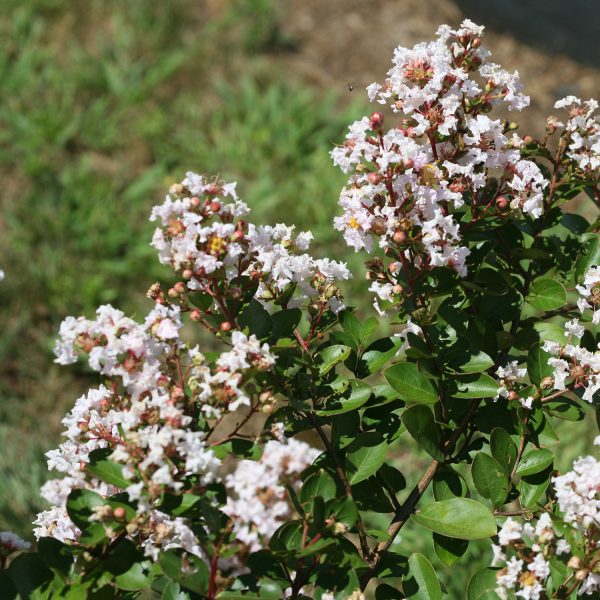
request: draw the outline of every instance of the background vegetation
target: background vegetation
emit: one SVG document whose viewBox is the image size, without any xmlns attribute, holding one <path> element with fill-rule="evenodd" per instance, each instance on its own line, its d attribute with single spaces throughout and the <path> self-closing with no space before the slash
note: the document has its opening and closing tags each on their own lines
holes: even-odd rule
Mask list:
<svg viewBox="0 0 600 600">
<path fill-rule="evenodd" d="M 145 310 L 143 291 L 166 275 L 148 244 L 153 228 L 146 218 L 169 184 L 190 169 L 240 181 L 239 192 L 252 208 L 257 222 L 285 221 L 315 232 L 315 251 L 350 261 L 358 283 L 346 291 L 354 304 L 368 304 L 359 261 L 330 226 L 343 176 L 331 165 L 328 153 L 334 142 L 342 140 L 347 124 L 367 110 L 363 93 L 348 94 L 344 86 L 328 92 L 273 58 L 296 50 L 297 40 L 284 32 L 275 0 L 232 0 L 215 9 L 210 2 L 171 0 L 164 2 L 131 1 L 3 0 L 0 15 L 0 87 L 0 266 L 7 272 L 0 291 L 0 529 L 11 529 L 30 537 L 30 522 L 42 505 L 37 490 L 47 476 L 43 453 L 56 445 L 61 430 L 60 418 L 90 383 L 87 372 L 53 366 L 51 348 L 60 321 L 68 314 L 92 315 L 98 304 L 110 302 L 132 314 Z M 486 562 L 476 548 L 449 572 L 439 569 L 452 597 L 460 598 L 468 573 L 475 571 L 473 561 Z M 418 476 L 422 464 L 413 446 L 398 457 L 404 471 Z M 565 454 L 563 467 L 586 447 L 586 437 L 577 435 Z M 432 554 L 430 539 L 411 540 L 412 549 Z M 407 538 L 417 533 L 407 528 Z"/>
</svg>

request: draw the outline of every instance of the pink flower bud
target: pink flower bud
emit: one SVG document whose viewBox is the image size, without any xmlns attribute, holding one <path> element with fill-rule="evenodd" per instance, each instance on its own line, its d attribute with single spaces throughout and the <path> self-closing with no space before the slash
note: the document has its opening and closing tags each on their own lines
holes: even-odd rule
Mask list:
<svg viewBox="0 0 600 600">
<path fill-rule="evenodd" d="M 510 205 L 510 204 L 509 200 L 505 197 L 504 196 L 500 196 L 500 197 L 496 199 L 496 205 L 499 210 L 503 212 L 509 209 Z"/>
<path fill-rule="evenodd" d="M 371 114 L 369 121 L 369 127 L 374 130 L 378 130 L 382 128 L 384 120 L 384 116 L 380 111 L 376 111 Z"/>
<path fill-rule="evenodd" d="M 382 177 L 380 173 L 374 172 L 372 172 L 367 175 L 367 180 L 368 180 L 370 184 L 375 185 L 379 184 L 382 180 Z"/>
<path fill-rule="evenodd" d="M 116 507 L 113 511 L 113 517 L 117 519 L 122 519 L 126 516 L 126 512 L 124 508 L 122 507 Z"/>
<path fill-rule="evenodd" d="M 200 310 L 196 309 L 195 309 L 190 312 L 190 319 L 195 322 L 200 322 L 202 319 L 202 314 Z"/>
<path fill-rule="evenodd" d="M 220 325 L 219 327 L 221 331 L 226 332 L 228 332 L 232 330 L 233 326 L 231 322 L 227 321 L 223 321 Z"/>
<path fill-rule="evenodd" d="M 192 278 L 193 274 L 193 271 L 190 269 L 185 269 L 182 274 L 182 276 L 183 278 L 188 280 Z"/>
</svg>

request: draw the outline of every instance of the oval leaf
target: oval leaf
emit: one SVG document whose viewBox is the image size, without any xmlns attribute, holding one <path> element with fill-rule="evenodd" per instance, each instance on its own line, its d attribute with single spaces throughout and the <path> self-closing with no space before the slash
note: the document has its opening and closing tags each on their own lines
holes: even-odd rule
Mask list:
<svg viewBox="0 0 600 600">
<path fill-rule="evenodd" d="M 397 391 L 401 399 L 409 403 L 428 404 L 435 404 L 438 400 L 437 392 L 431 380 L 427 378 L 419 372 L 416 363 L 403 362 L 395 364 L 387 369 L 384 374 L 387 380 Z"/>
<path fill-rule="evenodd" d="M 527 297 L 527 302 L 536 308 L 543 311 L 547 311 L 559 309 L 565 305 L 567 300 L 566 291 L 563 285 L 554 279 L 548 278 L 542 278 L 535 280 L 531 286 L 529 294 Z"/>
<path fill-rule="evenodd" d="M 441 600 L 442 596 L 441 587 L 434 570 L 427 558 L 421 554 L 415 553 L 410 556 L 408 563 L 409 569 L 407 577 L 403 581 L 403 591 L 407 598 L 411 600 Z"/>
<path fill-rule="evenodd" d="M 546 469 L 553 461 L 553 453 L 547 449 L 534 449 L 524 454 L 517 468 L 516 474 L 522 477 L 532 475 L 540 472 Z"/>
<path fill-rule="evenodd" d="M 500 506 L 505 503 L 507 497 L 511 487 L 510 482 L 506 473 L 499 463 L 491 456 L 480 451 L 476 456 L 472 464 L 471 472 L 474 483 L 477 490 L 484 498 L 490 499 L 495 506 Z"/>
<path fill-rule="evenodd" d="M 388 446 L 381 434 L 376 432 L 361 433 L 348 447 L 346 455 L 346 467 L 349 475 L 349 481 L 352 486 L 366 479 L 372 475 L 380 468 L 384 461 L 387 453 Z"/>
<path fill-rule="evenodd" d="M 466 540 L 482 539 L 490 537 L 496 534 L 496 525 L 494 517 L 487 507 L 477 501 L 467 498 L 455 498 L 447 500 L 431 503 L 416 514 L 411 515 L 411 519 L 426 528 L 445 536 Z"/>
<path fill-rule="evenodd" d="M 470 399 L 479 398 L 495 398 L 498 393 L 499 385 L 496 380 L 486 373 L 482 373 L 476 377 L 462 378 L 457 381 L 457 391 L 453 393 L 453 397 Z"/>
</svg>

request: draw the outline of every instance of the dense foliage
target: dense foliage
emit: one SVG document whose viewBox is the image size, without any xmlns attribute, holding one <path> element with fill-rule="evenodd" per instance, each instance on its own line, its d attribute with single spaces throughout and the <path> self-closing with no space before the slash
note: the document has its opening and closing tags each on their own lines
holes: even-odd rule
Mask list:
<svg viewBox="0 0 600 600">
<path fill-rule="evenodd" d="M 466 592 L 468 598 L 570 598 L 600 590 L 596 545 L 600 534 L 600 465 L 592 456 L 579 459 L 568 474 L 557 475 L 553 462 L 560 449 L 555 420 L 582 421 L 592 410 L 600 384 L 597 326 L 600 321 L 600 241 L 597 224 L 564 209 L 582 191 L 600 206 L 600 125 L 596 102 L 569 97 L 556 104 L 565 116 L 548 118 L 544 140 L 517 136 L 516 124 L 488 115 L 502 106 L 517 111 L 529 104 L 517 76 L 492 63 L 480 40 L 484 29 L 466 20 L 458 31 L 442 25 L 434 42 L 396 50 L 386 81 L 368 87 L 369 99 L 388 107 L 352 124 L 344 143 L 332 151 L 333 161 L 349 176 L 334 225 L 355 250 L 374 253 L 366 263 L 376 314 L 391 317 L 396 332 L 380 338 L 378 317 L 361 320 L 344 302 L 340 285 L 352 275 L 344 263 L 308 254 L 312 234 L 285 225 L 259 226 L 248 221 L 249 207 L 238 198 L 235 185 L 189 173 L 152 212 L 154 249 L 177 276 L 168 290 L 154 284 L 147 294 L 155 304 L 141 324 L 109 305 L 100 306 L 95 319 L 69 317 L 63 322 L 56 348 L 57 363 L 71 364 L 84 355 L 103 383 L 80 398 L 65 419 L 65 442 L 48 454 L 49 468 L 62 474 L 41 488 L 51 507 L 35 519 L 36 552 L 9 532 L 0 534 L 0 585 L 3 595 L 40 598 L 133 597 L 151 589 L 165 598 L 288 598 L 345 599 L 441 598 L 445 593 L 428 558 L 396 540 L 405 525 L 431 530 L 436 555 L 447 565 L 464 556 L 471 541 L 492 539 L 495 565 L 473 574 Z M 432 458 L 411 491 L 394 455 L 409 437 Z M 386 516 L 387 530 L 373 529 L 372 521 Z M 431 485 L 433 501 L 421 502 Z"/>
</svg>

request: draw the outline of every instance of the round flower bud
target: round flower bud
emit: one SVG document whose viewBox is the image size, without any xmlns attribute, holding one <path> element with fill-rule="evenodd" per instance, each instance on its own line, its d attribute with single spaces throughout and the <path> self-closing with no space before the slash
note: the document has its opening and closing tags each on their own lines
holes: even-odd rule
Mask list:
<svg viewBox="0 0 600 600">
<path fill-rule="evenodd" d="M 532 136 L 528 135 L 525 135 L 523 138 L 523 142 L 526 144 L 530 144 L 534 141 Z"/>
<path fill-rule="evenodd" d="M 414 163 L 413 159 L 409 158 L 408 159 L 404 159 L 402 162 L 403 167 L 406 169 L 411 169 L 414 167 Z"/>
<path fill-rule="evenodd" d="M 582 563 L 581 559 L 577 556 L 572 556 L 569 560 L 567 564 L 568 567 L 574 570 L 580 569 L 582 565 Z"/>
<path fill-rule="evenodd" d="M 371 221 L 370 231 L 376 235 L 382 235 L 386 233 L 387 227 L 384 219 L 380 217 L 376 217 Z"/>
<path fill-rule="evenodd" d="M 182 294 L 185 292 L 186 288 L 185 284 L 182 282 L 177 282 L 173 287 L 173 288 L 178 294 Z"/>
<path fill-rule="evenodd" d="M 200 310 L 196 309 L 195 309 L 190 312 L 190 319 L 195 322 L 200 322 L 202 319 L 202 314 Z"/>
<path fill-rule="evenodd" d="M 114 518 L 118 519 L 122 519 L 126 516 L 126 512 L 124 508 L 122 507 L 117 507 L 113 510 L 113 514 Z"/>
<path fill-rule="evenodd" d="M 219 329 L 224 332 L 230 332 L 233 327 L 232 323 L 229 321 L 224 321 L 220 324 Z"/>
<path fill-rule="evenodd" d="M 405 232 L 401 230 L 396 230 L 398 231 L 395 231 L 392 237 L 393 241 L 398 244 L 400 244 L 406 241 L 407 237 L 406 233 Z"/>
<path fill-rule="evenodd" d="M 215 200 L 210 203 L 209 207 L 212 212 L 217 212 L 220 210 L 221 206 L 220 202 L 219 202 Z"/>
<path fill-rule="evenodd" d="M 178 294 L 177 290 L 173 287 L 169 289 L 167 293 L 168 293 L 169 297 L 173 298 L 177 298 L 179 294 Z"/>
<path fill-rule="evenodd" d="M 401 295 L 403 292 L 403 288 L 401 285 L 397 284 L 393 286 L 392 290 L 395 295 Z"/>
<path fill-rule="evenodd" d="M 504 212 L 509 209 L 510 205 L 509 201 L 506 197 L 502 196 L 496 199 L 496 205 L 499 210 L 503 212 Z"/>
<path fill-rule="evenodd" d="M 182 274 L 182 276 L 183 278 L 188 280 L 192 278 L 193 274 L 193 271 L 190 269 L 185 269 Z"/>
<path fill-rule="evenodd" d="M 200 207 L 201 202 L 199 198 L 194 196 L 195 197 L 192 197 L 190 201 L 192 206 L 192 207 L 197 208 L 199 205 Z"/>
<path fill-rule="evenodd" d="M 479 37 L 475 37 L 471 42 L 471 47 L 476 48 L 480 47 L 481 45 L 481 40 Z"/>
<path fill-rule="evenodd" d="M 540 385 L 542 389 L 549 389 L 553 387 L 554 385 L 554 378 L 550 376 L 546 377 L 542 380 Z"/>
<path fill-rule="evenodd" d="M 380 111 L 376 111 L 371 114 L 369 121 L 369 127 L 374 130 L 378 130 L 382 128 L 384 120 L 384 116 Z"/>
<path fill-rule="evenodd" d="M 511 401 L 515 401 L 518 400 L 518 394 L 513 390 L 511 391 L 510 391 L 508 395 L 508 399 Z"/>
<path fill-rule="evenodd" d="M 368 180 L 370 184 L 375 185 L 379 184 L 382 180 L 382 175 L 376 172 L 372 172 L 367 175 L 367 180 Z"/>
<path fill-rule="evenodd" d="M 584 581 L 590 572 L 586 569 L 581 569 L 575 573 L 575 579 L 578 581 Z"/>
</svg>

